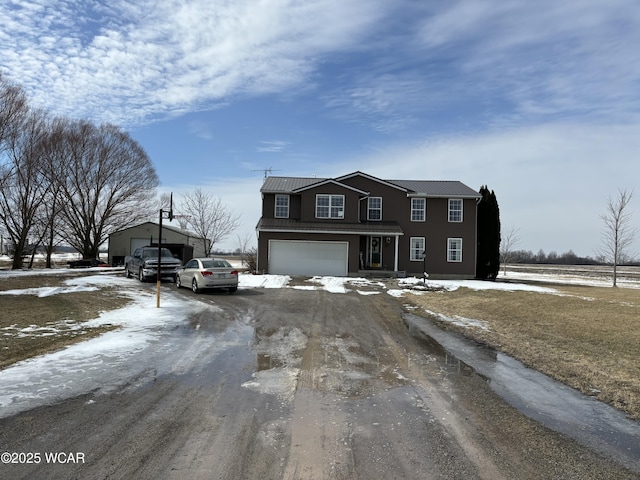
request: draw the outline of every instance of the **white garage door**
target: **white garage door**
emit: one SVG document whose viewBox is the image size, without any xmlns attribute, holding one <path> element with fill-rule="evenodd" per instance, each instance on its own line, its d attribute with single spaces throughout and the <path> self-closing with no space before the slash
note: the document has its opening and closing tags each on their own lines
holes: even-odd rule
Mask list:
<svg viewBox="0 0 640 480">
<path fill-rule="evenodd" d="M 131 238 L 130 241 L 130 255 L 132 255 L 137 248 L 142 247 L 149 245 L 150 239 L 148 238 Z"/>
<path fill-rule="evenodd" d="M 348 267 L 348 242 L 296 241 L 271 240 L 269 244 L 269 273 L 273 274 L 346 276 Z"/>
</svg>

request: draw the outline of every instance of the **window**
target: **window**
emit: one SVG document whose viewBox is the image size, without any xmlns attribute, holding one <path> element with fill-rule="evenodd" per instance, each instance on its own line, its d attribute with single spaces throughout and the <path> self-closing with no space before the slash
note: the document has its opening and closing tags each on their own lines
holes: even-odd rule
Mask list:
<svg viewBox="0 0 640 480">
<path fill-rule="evenodd" d="M 321 194 L 316 196 L 316 218 L 321 218 L 340 219 L 344 218 L 344 195 L 327 195 Z"/>
<path fill-rule="evenodd" d="M 289 218 L 289 195 L 275 195 L 275 218 Z"/>
<path fill-rule="evenodd" d="M 426 198 L 411 198 L 411 221 L 416 222 L 424 222 L 426 218 Z"/>
<path fill-rule="evenodd" d="M 423 261 L 423 255 L 425 251 L 425 237 L 410 237 L 410 261 Z"/>
<path fill-rule="evenodd" d="M 463 201 L 460 199 L 449 199 L 449 222 L 463 222 Z"/>
<path fill-rule="evenodd" d="M 382 220 L 382 197 L 370 197 L 368 200 L 368 220 L 377 221 Z"/>
<path fill-rule="evenodd" d="M 447 259 L 448 262 L 462 262 L 462 238 L 448 238 Z"/>
</svg>

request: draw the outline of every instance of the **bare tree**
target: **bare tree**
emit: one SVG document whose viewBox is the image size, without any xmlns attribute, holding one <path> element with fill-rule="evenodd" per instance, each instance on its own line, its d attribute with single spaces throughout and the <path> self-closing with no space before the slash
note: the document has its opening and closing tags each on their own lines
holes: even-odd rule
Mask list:
<svg viewBox="0 0 640 480">
<path fill-rule="evenodd" d="M 26 118 L 29 110 L 26 95 L 22 88 L 7 80 L 0 71 L 0 153 L 6 149 L 8 139 L 18 133 L 23 122 Z"/>
<path fill-rule="evenodd" d="M 251 235 L 247 235 L 243 238 L 237 235 L 236 239 L 237 251 L 240 255 L 241 262 L 251 273 L 255 273 L 257 269 L 257 249 L 253 244 L 252 246 L 253 240 Z"/>
<path fill-rule="evenodd" d="M 12 162 L 5 154 L 11 145 L 15 145 L 16 137 L 21 130 L 29 111 L 26 96 L 23 90 L 18 86 L 8 81 L 0 71 L 0 190 L 7 182 L 13 169 L 8 165 Z"/>
<path fill-rule="evenodd" d="M 29 236 L 37 236 L 42 231 L 36 231 L 39 211 L 43 204 L 50 186 L 47 178 L 42 175 L 42 156 L 44 140 L 47 133 L 47 124 L 43 112 L 32 112 L 22 123 L 21 129 L 15 134 L 10 135 L 7 141 L 4 157 L 5 161 L 0 167 L 2 171 L 2 186 L 0 190 L 0 220 L 4 226 L 13 245 L 13 258 L 12 269 L 23 268 L 23 256 L 38 245 L 40 238 L 29 243 Z"/>
<path fill-rule="evenodd" d="M 224 239 L 240 225 L 239 220 L 240 216 L 230 211 L 223 203 L 221 199 L 203 191 L 199 188 L 192 192 L 181 195 L 181 203 L 180 212 L 187 217 L 188 226 L 203 240 L 206 255 L 210 255 L 214 245 Z"/>
<path fill-rule="evenodd" d="M 604 224 L 604 229 L 602 233 L 602 245 L 599 251 L 605 260 L 613 265 L 613 286 L 617 287 L 617 266 L 630 258 L 628 250 L 634 240 L 638 230 L 631 225 L 631 218 L 630 203 L 633 197 L 633 191 L 629 191 L 625 189 L 618 189 L 618 194 L 616 198 L 609 196 L 605 213 L 600 216 Z"/>
<path fill-rule="evenodd" d="M 53 182 L 50 187 L 42 206 L 41 213 L 42 243 L 46 254 L 45 265 L 46 268 L 52 268 L 52 257 L 55 247 L 64 241 L 60 234 L 62 225 L 61 219 L 61 215 L 64 205 L 59 183 Z"/>
<path fill-rule="evenodd" d="M 520 229 L 511 224 L 505 232 L 501 232 L 500 259 L 503 266 L 503 274 L 506 275 L 507 271 L 507 266 L 513 259 L 515 247 L 520 243 L 519 233 Z"/>
<path fill-rule="evenodd" d="M 64 207 L 60 212 L 62 227 L 61 234 L 65 241 L 75 248 L 86 258 L 97 258 L 100 245 L 106 241 L 109 234 L 148 218 L 154 210 L 153 201 L 159 181 L 155 170 L 145 150 L 125 132 L 110 123 L 97 126 L 90 122 L 59 119 L 53 129 L 48 150 L 49 167 L 52 177 L 56 180 Z"/>
</svg>

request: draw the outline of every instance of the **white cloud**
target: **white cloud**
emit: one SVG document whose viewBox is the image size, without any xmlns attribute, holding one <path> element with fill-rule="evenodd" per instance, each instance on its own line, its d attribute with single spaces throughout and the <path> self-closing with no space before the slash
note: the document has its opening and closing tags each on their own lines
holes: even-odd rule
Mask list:
<svg viewBox="0 0 640 480">
<path fill-rule="evenodd" d="M 199 121 L 192 121 L 188 123 L 188 128 L 190 133 L 201 139 L 206 140 L 210 140 L 214 139 L 213 130 L 211 126 L 205 122 Z"/>
<path fill-rule="evenodd" d="M 429 53 L 436 51 L 456 59 L 456 70 L 478 91 L 502 92 L 506 101 L 513 102 L 522 115 L 565 113 L 575 114 L 594 113 L 610 118 L 617 111 L 637 113 L 639 105 L 635 86 L 640 73 L 640 52 L 636 47 L 640 41 L 640 11 L 634 1 L 538 2 L 488 0 L 475 2 L 454 2 L 445 10 L 436 15 L 424 17 L 420 36 L 424 49 Z"/>
<path fill-rule="evenodd" d="M 21 82 L 37 104 L 71 116 L 81 115 L 122 124 L 134 124 L 176 111 L 195 110 L 211 105 L 231 95 L 251 95 L 283 91 L 303 84 L 323 54 L 350 47 L 383 12 L 385 1 L 358 1 L 322 0 L 308 1 L 282 0 L 229 2 L 202 0 L 185 3 L 177 0 L 130 2 L 122 0 L 91 4 L 78 4 L 61 0 L 40 0 L 40 2 L 0 6 L 0 15 L 3 19 L 3 64 L 8 76 Z"/>
<path fill-rule="evenodd" d="M 291 142 L 276 140 L 278 141 L 261 141 L 259 147 L 257 147 L 257 152 L 272 153 L 279 153 L 283 151 Z"/>
</svg>

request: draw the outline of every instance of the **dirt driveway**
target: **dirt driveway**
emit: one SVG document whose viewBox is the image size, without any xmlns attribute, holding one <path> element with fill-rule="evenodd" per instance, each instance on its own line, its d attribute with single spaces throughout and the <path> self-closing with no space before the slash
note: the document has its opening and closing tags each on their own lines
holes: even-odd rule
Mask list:
<svg viewBox="0 0 640 480">
<path fill-rule="evenodd" d="M 430 352 L 426 339 L 412 336 L 402 319 L 402 302 L 388 295 L 332 294 L 325 290 L 279 289 L 241 289 L 236 295 L 216 294 L 195 295 L 186 289 L 175 294 L 212 307 L 165 332 L 145 350 L 130 359 L 141 367 L 127 381 L 53 406 L 43 407 L 0 420 L 0 444 L 3 452 L 24 454 L 0 465 L 0 478 L 161 479 L 328 479 L 632 479 L 638 476 L 524 417 L 493 394 L 483 378 Z"/>
</svg>

